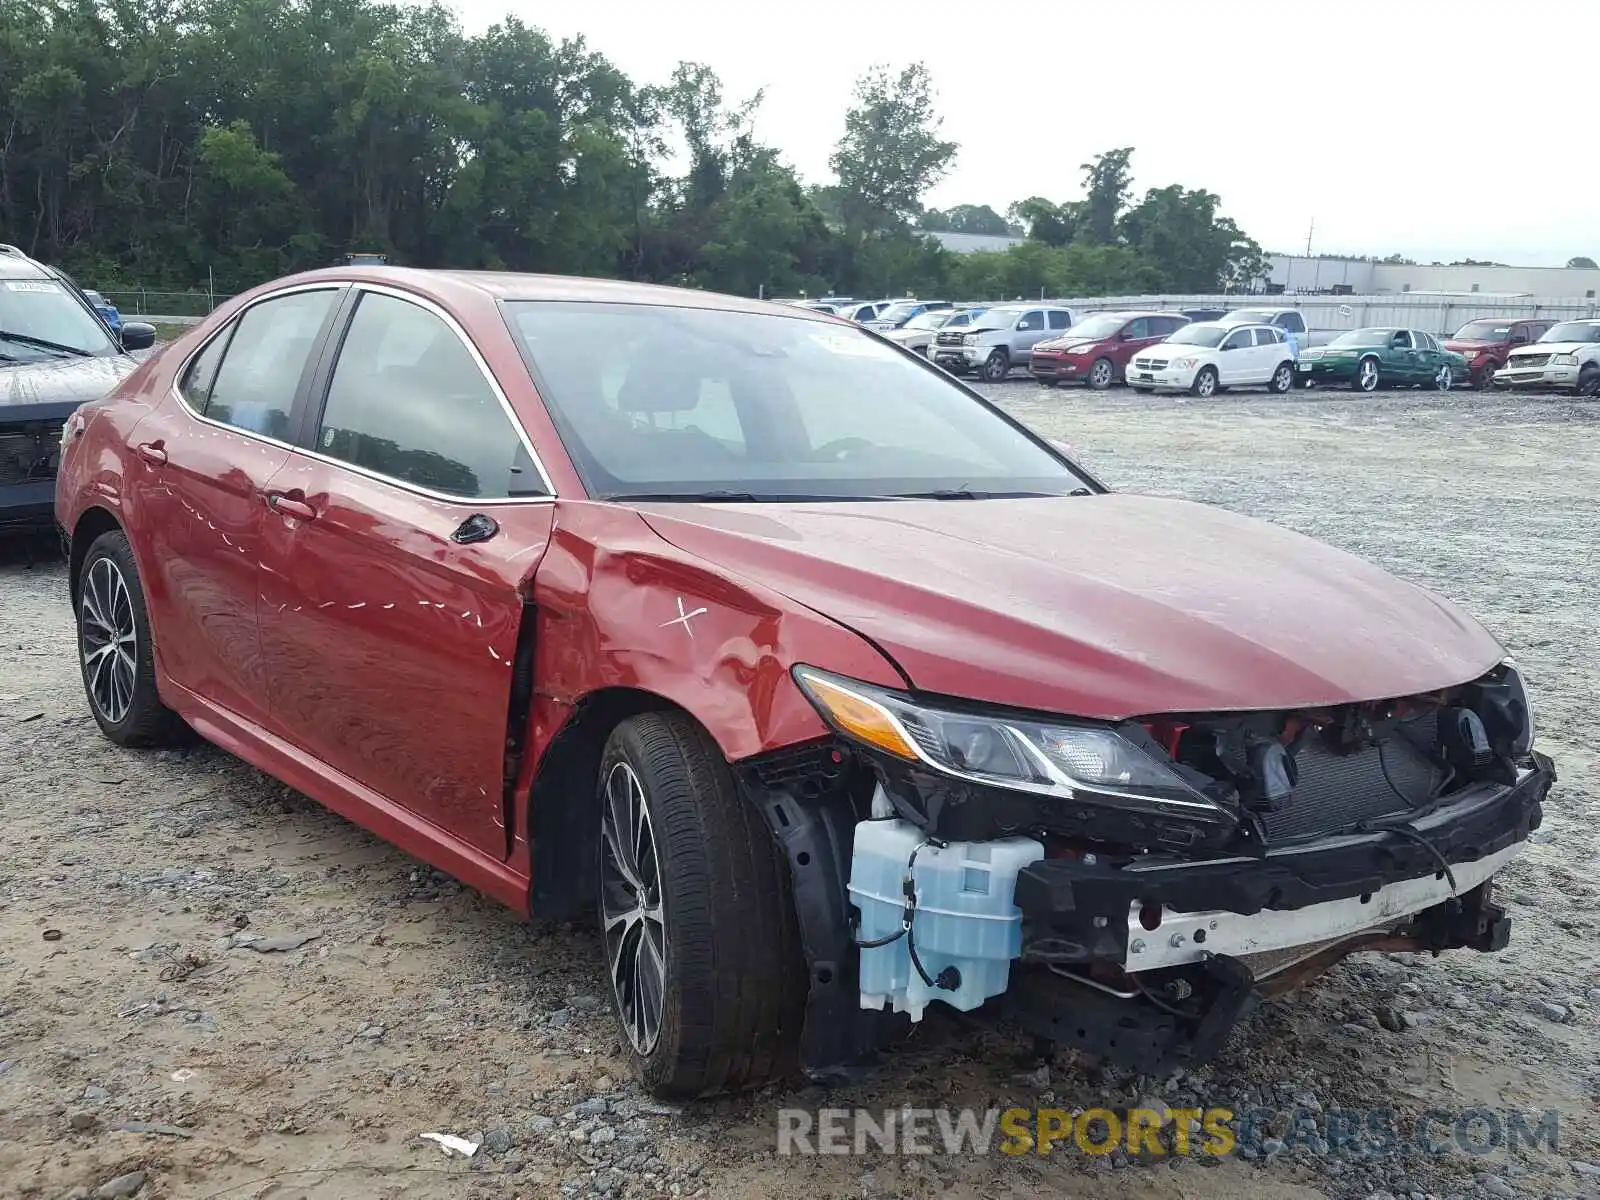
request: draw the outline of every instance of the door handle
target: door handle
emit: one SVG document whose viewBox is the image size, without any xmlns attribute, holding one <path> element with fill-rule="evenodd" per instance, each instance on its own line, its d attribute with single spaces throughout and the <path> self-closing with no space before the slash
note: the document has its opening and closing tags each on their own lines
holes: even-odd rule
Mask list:
<svg viewBox="0 0 1600 1200">
<path fill-rule="evenodd" d="M 491 517 L 483 513 L 474 513 L 465 518 L 450 536 L 453 542 L 464 545 L 486 541 L 494 537 L 499 530 L 498 523 Z"/>
<path fill-rule="evenodd" d="M 164 448 L 164 440 L 155 441 L 139 444 L 137 450 L 140 456 L 150 463 L 156 465 L 162 465 L 168 462 L 168 456 Z"/>
<path fill-rule="evenodd" d="M 309 504 L 303 501 L 294 499 L 277 492 L 267 493 L 267 506 L 281 515 L 310 521 L 316 517 L 317 511 Z"/>
</svg>

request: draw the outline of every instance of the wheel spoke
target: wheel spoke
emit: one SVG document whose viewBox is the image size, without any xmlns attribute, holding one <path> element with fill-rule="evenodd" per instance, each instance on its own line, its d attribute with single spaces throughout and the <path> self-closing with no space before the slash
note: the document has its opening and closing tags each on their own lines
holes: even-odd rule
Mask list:
<svg viewBox="0 0 1600 1200">
<path fill-rule="evenodd" d="M 600 897 L 602 932 L 606 944 L 609 973 L 622 1024 L 635 1051 L 643 1056 L 652 1052 L 659 1036 L 665 1003 L 667 964 L 667 933 L 660 891 L 660 867 L 648 802 L 641 782 L 629 763 L 619 762 L 612 767 L 603 788 Z"/>
<path fill-rule="evenodd" d="M 102 719 L 115 725 L 125 719 L 132 706 L 138 683 L 138 635 L 131 590 L 118 564 L 108 556 L 95 559 L 85 574 L 79 606 L 80 657 L 87 690 Z"/>
</svg>

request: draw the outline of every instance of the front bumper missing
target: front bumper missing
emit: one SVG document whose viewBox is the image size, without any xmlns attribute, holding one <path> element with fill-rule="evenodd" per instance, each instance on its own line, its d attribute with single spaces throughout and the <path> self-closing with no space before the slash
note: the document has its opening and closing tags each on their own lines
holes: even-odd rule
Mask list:
<svg viewBox="0 0 1600 1200">
<path fill-rule="evenodd" d="M 1490 900 L 1490 881 L 1538 827 L 1555 771 L 1547 758 L 1537 754 L 1509 783 L 1475 785 L 1405 826 L 1406 834 L 1381 829 L 1273 848 L 1259 855 L 1205 858 L 1162 856 L 1131 865 L 1053 857 L 1029 865 L 1018 876 L 1014 899 L 1023 917 L 1022 950 L 1006 992 L 989 1003 L 1035 1035 L 1072 1046 L 1127 1068 L 1158 1074 L 1211 1059 L 1234 1027 L 1261 999 L 1291 989 L 1356 950 L 1499 950 L 1509 937 L 1509 919 Z M 857 958 L 846 884 L 856 812 L 848 778 L 836 778 L 803 800 L 793 784 L 748 763 L 737 772 L 746 797 L 763 810 L 788 863 L 810 982 L 800 1050 L 801 1066 L 815 1080 L 848 1078 L 907 1027 L 907 1017 L 859 1008 Z M 1152 1002 L 1175 979 L 1187 990 L 1181 1007 Z M 1155 930 L 1145 927 L 1151 904 L 1162 916 Z M 1441 858 L 1455 876 L 1455 896 L 1441 870 Z"/>
<path fill-rule="evenodd" d="M 1187 965 L 1218 955 L 1246 958 L 1340 941 L 1382 926 L 1387 927 L 1475 888 L 1495 874 L 1523 848 L 1520 842 L 1478 861 L 1453 867 L 1454 890 L 1442 871 L 1415 879 L 1398 881 L 1374 893 L 1320 903 L 1297 909 L 1244 915 L 1221 910 L 1181 913 L 1163 907 L 1153 929 L 1145 927 L 1140 906 L 1131 906 L 1127 916 L 1128 946 L 1123 965 L 1131 972 Z"/>
</svg>

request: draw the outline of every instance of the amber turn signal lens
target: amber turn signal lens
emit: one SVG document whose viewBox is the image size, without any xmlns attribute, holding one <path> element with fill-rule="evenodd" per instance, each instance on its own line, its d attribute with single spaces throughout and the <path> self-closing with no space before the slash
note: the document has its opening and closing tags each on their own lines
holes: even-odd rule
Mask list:
<svg viewBox="0 0 1600 1200">
<path fill-rule="evenodd" d="M 808 673 L 803 676 L 803 681 L 813 700 L 839 730 L 861 741 L 908 760 L 918 760 L 918 754 L 900 731 L 897 723 L 886 710 L 873 701 L 816 675 Z"/>
</svg>

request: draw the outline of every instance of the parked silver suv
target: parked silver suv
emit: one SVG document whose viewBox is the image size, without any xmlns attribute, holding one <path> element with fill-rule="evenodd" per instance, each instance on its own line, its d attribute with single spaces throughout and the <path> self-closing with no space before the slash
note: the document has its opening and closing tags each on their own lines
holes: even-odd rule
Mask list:
<svg viewBox="0 0 1600 1200">
<path fill-rule="evenodd" d="M 985 381 L 1001 381 L 1016 367 L 1027 368 L 1033 346 L 1047 337 L 1058 336 L 1076 323 L 1077 317 L 1070 309 L 1050 304 L 1010 304 L 987 309 L 968 329 L 941 329 L 937 335 L 931 352 L 935 363 L 955 373 L 977 372 Z"/>
</svg>

